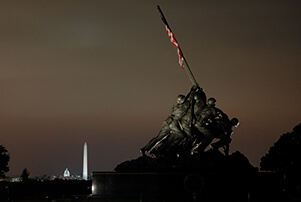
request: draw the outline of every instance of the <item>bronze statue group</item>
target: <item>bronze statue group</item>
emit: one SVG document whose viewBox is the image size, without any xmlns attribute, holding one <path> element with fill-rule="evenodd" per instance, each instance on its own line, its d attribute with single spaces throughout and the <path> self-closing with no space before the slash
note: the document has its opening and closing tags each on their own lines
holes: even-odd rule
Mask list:
<svg viewBox="0 0 301 202">
<path fill-rule="evenodd" d="M 239 123 L 237 118 L 229 119 L 227 115 L 221 110 L 215 107 L 216 100 L 210 97 L 207 101 L 206 95 L 198 85 L 194 85 L 186 96 L 180 94 L 177 98 L 177 103 L 172 107 L 172 112 L 163 123 L 162 128 L 157 136 L 152 139 L 140 150 L 143 155 L 148 155 L 156 157 L 178 157 L 181 155 L 192 155 L 204 152 L 209 145 L 211 149 L 217 149 L 222 148 L 226 156 L 229 152 L 229 145 L 231 141 L 231 136 L 233 132 L 233 127 L 237 127 Z M 218 139 L 213 144 L 214 139 Z"/>
</svg>

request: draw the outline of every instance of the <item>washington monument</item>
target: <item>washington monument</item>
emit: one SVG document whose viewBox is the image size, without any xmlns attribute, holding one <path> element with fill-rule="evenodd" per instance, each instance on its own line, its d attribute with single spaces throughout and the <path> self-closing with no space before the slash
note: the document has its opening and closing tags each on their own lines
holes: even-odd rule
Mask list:
<svg viewBox="0 0 301 202">
<path fill-rule="evenodd" d="M 85 141 L 84 145 L 83 156 L 83 172 L 82 176 L 83 180 L 88 180 L 88 157 L 87 148 L 87 144 Z"/>
</svg>

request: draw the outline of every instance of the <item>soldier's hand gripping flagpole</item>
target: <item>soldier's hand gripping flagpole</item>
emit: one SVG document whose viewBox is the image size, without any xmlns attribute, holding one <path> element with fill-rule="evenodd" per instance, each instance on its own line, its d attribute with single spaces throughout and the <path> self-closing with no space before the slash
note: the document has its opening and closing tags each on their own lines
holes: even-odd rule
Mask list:
<svg viewBox="0 0 301 202">
<path fill-rule="evenodd" d="M 161 17 L 162 20 L 164 24 L 169 37 L 172 44 L 177 48 L 177 52 L 179 57 L 179 63 L 182 69 L 185 69 L 188 75 L 190 79 L 194 86 L 198 86 L 198 84 L 195 79 L 187 62 L 176 39 L 175 38 L 174 34 L 172 32 L 162 11 L 158 5 L 157 7 L 160 13 Z M 184 66 L 184 62 L 186 67 L 186 69 Z"/>
</svg>

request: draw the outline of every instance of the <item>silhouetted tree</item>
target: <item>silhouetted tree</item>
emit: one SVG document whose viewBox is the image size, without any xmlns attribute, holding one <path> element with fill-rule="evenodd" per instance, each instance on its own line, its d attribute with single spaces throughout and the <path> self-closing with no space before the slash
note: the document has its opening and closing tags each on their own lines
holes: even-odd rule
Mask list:
<svg viewBox="0 0 301 202">
<path fill-rule="evenodd" d="M 29 177 L 30 173 L 26 167 L 22 172 L 21 177 L 22 181 L 24 181 L 24 182 L 29 180 Z"/>
<path fill-rule="evenodd" d="M 270 148 L 268 153 L 264 156 L 261 159 L 261 170 L 270 171 L 276 171 L 285 173 L 289 171 L 296 170 L 301 170 L 301 122 L 300 124 L 294 127 L 292 132 L 288 133 L 282 135 L 276 143 Z"/>
<path fill-rule="evenodd" d="M 1 144 L 0 146 L 0 178 L 5 178 L 5 174 L 9 171 L 8 163 L 10 159 L 10 157 L 8 152 Z"/>
</svg>

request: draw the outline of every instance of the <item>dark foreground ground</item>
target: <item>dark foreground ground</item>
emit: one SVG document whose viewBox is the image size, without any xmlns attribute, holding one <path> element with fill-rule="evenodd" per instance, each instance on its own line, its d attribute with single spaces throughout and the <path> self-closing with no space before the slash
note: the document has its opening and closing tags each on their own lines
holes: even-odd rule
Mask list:
<svg viewBox="0 0 301 202">
<path fill-rule="evenodd" d="M 67 180 L 56 180 L 50 181 L 48 180 L 44 181 L 40 181 L 31 180 L 24 182 L 0 182 L 0 200 L 5 201 L 5 200 L 14 201 L 25 200 L 29 201 L 34 200 L 38 201 L 39 200 L 46 200 L 68 199 L 72 200 L 81 199 L 86 199 L 91 193 L 91 181 Z"/>
<path fill-rule="evenodd" d="M 258 202 L 296 202 L 301 201 L 301 192 L 299 187 L 293 187 L 288 184 L 286 184 L 276 174 L 263 174 L 256 176 L 260 178 L 257 185 L 251 189 L 249 193 L 233 190 L 231 193 L 222 191 L 223 187 L 227 190 L 231 189 L 230 184 L 226 182 L 214 185 L 214 181 L 208 186 L 218 187 L 218 191 L 214 190 L 194 191 L 188 189 L 181 193 L 177 193 L 157 196 L 155 192 L 153 195 L 140 193 L 140 194 L 128 197 L 114 196 L 106 197 L 96 196 L 92 196 L 92 181 L 59 180 L 49 181 L 8 182 L 0 182 L 0 201 L 89 201 L 112 202 L 191 202 L 197 201 L 204 202 L 229 202 L 233 201 Z"/>
</svg>

